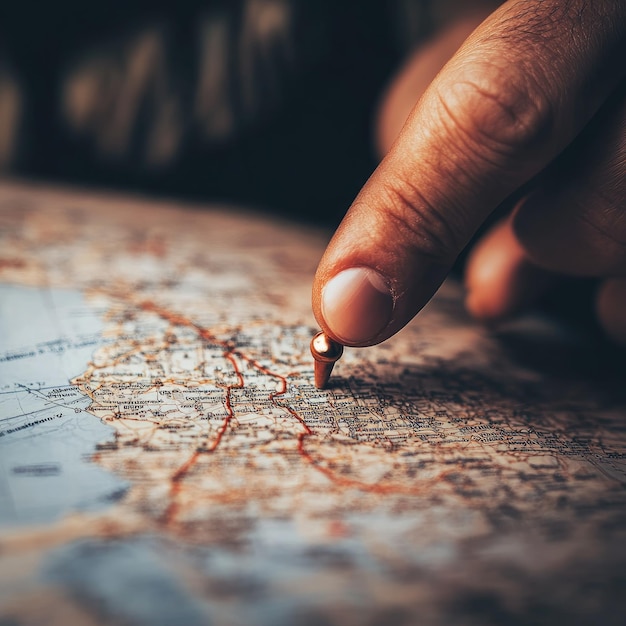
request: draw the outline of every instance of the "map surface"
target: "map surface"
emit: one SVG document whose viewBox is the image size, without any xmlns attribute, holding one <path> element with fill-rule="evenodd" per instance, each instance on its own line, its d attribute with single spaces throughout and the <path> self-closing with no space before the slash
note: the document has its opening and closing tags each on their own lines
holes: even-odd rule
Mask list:
<svg viewBox="0 0 626 626">
<path fill-rule="evenodd" d="M 405 331 L 379 347 L 344 352 L 327 391 L 315 390 L 308 343 L 316 330 L 310 310 L 310 283 L 328 233 L 229 207 L 182 207 L 144 200 L 5 184 L 0 187 L 0 625 L 224 624 L 410 624 L 587 623 L 622 624 L 626 613 L 626 389 L 623 365 L 590 340 L 539 317 L 527 317 L 489 334 L 463 313 L 461 288 L 449 282 Z"/>
</svg>

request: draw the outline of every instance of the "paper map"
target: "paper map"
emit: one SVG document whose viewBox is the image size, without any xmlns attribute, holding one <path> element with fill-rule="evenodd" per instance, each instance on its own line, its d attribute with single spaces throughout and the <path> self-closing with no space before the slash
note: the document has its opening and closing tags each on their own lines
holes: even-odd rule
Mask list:
<svg viewBox="0 0 626 626">
<path fill-rule="evenodd" d="M 491 334 L 464 314 L 461 288 L 451 281 L 402 333 L 376 348 L 345 350 L 326 391 L 315 390 L 309 342 L 316 329 L 310 309 L 311 279 L 329 233 L 231 207 L 179 207 L 160 202 L 3 183 L 0 189 L 0 625 L 388 624 L 623 623 L 626 610 L 626 390 L 624 370 L 605 361 L 600 348 L 540 317 L 527 317 Z"/>
</svg>

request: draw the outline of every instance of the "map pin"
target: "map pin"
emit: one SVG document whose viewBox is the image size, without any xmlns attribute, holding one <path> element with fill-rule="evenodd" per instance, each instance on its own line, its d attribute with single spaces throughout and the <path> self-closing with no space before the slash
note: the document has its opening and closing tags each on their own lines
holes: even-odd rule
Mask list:
<svg viewBox="0 0 626 626">
<path fill-rule="evenodd" d="M 341 356 L 343 352 L 343 346 L 329 338 L 325 333 L 319 331 L 312 339 L 310 345 L 311 353 L 315 361 L 314 377 L 315 381 L 315 386 L 319 389 L 325 388 L 330 377 L 334 364 Z"/>
</svg>

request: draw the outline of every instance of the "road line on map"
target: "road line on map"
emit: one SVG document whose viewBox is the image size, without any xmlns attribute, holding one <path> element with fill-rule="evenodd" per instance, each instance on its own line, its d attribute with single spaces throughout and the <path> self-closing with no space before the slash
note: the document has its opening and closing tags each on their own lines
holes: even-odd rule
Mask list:
<svg viewBox="0 0 626 626">
<path fill-rule="evenodd" d="M 277 379 L 281 382 L 281 389 L 269 394 L 269 399 L 275 407 L 286 410 L 305 430 L 297 435 L 297 450 L 301 458 L 335 484 L 340 486 L 378 494 L 399 493 L 409 495 L 417 495 L 433 482 L 439 482 L 444 479 L 447 472 L 413 488 L 404 488 L 398 485 L 388 484 L 373 484 L 339 476 L 332 470 L 320 464 L 305 448 L 306 439 L 315 434 L 298 412 L 290 407 L 282 404 L 276 400 L 287 393 L 287 377 L 273 371 L 239 350 L 231 341 L 220 339 L 212 332 L 190 318 L 161 306 L 150 300 L 145 300 L 130 304 L 146 312 L 152 313 L 174 326 L 179 326 L 193 329 L 204 340 L 224 349 L 223 355 L 233 366 L 237 380 L 237 384 L 221 385 L 225 390 L 224 404 L 227 414 L 223 420 L 211 447 L 197 447 L 191 456 L 172 474 L 170 491 L 171 501 L 161 519 L 165 525 L 173 524 L 178 514 L 179 506 L 177 502 L 183 483 L 202 455 L 213 453 L 217 450 L 235 415 L 231 395 L 232 389 L 243 389 L 245 385 L 244 376 L 237 362 L 237 358 L 247 363 L 260 372 Z M 107 294 L 113 297 L 128 302 L 128 298 L 118 294 Z M 125 356 L 135 352 L 137 348 L 120 355 Z"/>
</svg>

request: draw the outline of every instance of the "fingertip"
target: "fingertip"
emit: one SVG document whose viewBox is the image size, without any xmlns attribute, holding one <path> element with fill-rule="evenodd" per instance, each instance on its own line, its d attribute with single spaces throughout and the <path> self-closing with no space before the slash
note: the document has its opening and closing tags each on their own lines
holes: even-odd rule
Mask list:
<svg viewBox="0 0 626 626">
<path fill-rule="evenodd" d="M 523 262 L 523 251 L 512 234 L 509 220 L 504 220 L 491 229 L 476 245 L 469 256 L 465 274 L 465 284 L 468 292 L 465 302 L 468 312 L 479 321 L 490 322 L 499 320 L 514 313 L 516 308 L 515 285 L 511 284 L 515 279 L 519 264 Z"/>
<path fill-rule="evenodd" d="M 485 292 L 480 290 L 469 291 L 466 296 L 464 304 L 466 309 L 472 317 L 479 321 L 489 325 L 499 321 L 506 316 L 499 302 L 485 296 Z"/>
<path fill-rule="evenodd" d="M 619 278 L 605 280 L 598 292 L 596 300 L 596 310 L 599 322 L 605 333 L 615 342 L 622 346 L 626 346 L 626 279 Z"/>
<path fill-rule="evenodd" d="M 511 219 L 507 218 L 494 226 L 478 243 L 470 254 L 466 268 L 465 281 L 467 292 L 465 303 L 468 312 L 478 320 L 491 324 L 509 318 L 534 301 L 549 285 L 551 281 L 549 274 L 529 262 L 524 250 L 517 240 L 512 230 Z"/>
<path fill-rule="evenodd" d="M 373 205 L 362 201 L 363 192 L 353 205 L 332 238 L 318 266 L 313 285 L 312 300 L 314 314 L 321 328 L 331 337 L 344 345 L 362 347 L 374 345 L 386 340 L 403 328 L 429 300 L 442 283 L 451 266 L 435 261 L 430 255 L 422 254 L 411 241 L 409 235 L 388 212 L 376 210 Z"/>
<path fill-rule="evenodd" d="M 394 299 L 388 279 L 379 272 L 371 268 L 361 266 L 344 269 L 331 278 L 323 287 L 321 291 L 320 311 L 325 326 L 330 335 L 342 344 L 351 346 L 368 345 L 375 343 L 380 334 L 386 329 L 392 317 L 394 306 Z"/>
</svg>

